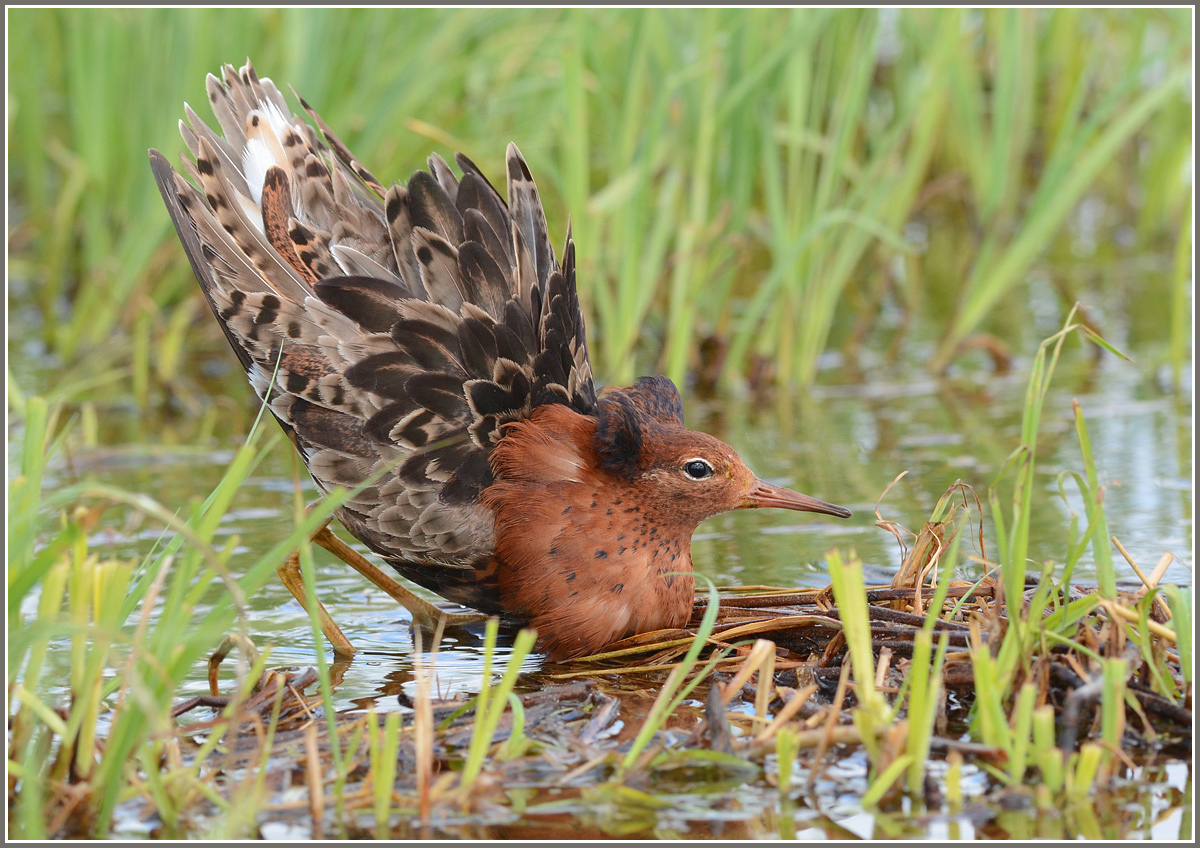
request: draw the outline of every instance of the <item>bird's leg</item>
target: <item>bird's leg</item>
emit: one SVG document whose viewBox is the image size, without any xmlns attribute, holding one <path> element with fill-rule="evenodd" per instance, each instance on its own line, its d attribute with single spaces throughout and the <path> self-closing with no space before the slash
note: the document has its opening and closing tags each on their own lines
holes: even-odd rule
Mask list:
<svg viewBox="0 0 1200 848">
<path fill-rule="evenodd" d="M 313 538 L 314 542 L 341 559 L 408 610 L 412 616 L 414 624 L 433 631 L 440 622 L 447 626 L 459 626 L 485 620 L 487 616 L 481 613 L 456 613 L 447 611 L 411 592 L 332 533 L 326 524 Z"/>
<path fill-rule="evenodd" d="M 282 566 L 277 569 L 277 573 L 284 585 L 305 610 L 309 610 L 306 593 L 299 561 L 300 553 L 298 549 L 290 555 Z M 351 658 L 357 651 L 322 604 L 317 601 L 318 613 L 321 630 L 333 647 L 336 658 Z M 311 540 L 315 542 L 320 534 L 329 532 L 326 523 Z"/>
<path fill-rule="evenodd" d="M 404 587 L 340 539 L 329 529 L 327 520 L 311 537 L 310 541 L 332 553 L 353 568 L 410 612 L 414 625 L 433 630 L 440 622 L 445 626 L 459 626 L 484 620 L 486 616 L 480 613 L 454 613 L 443 610 Z M 356 651 L 353 645 L 320 602 L 318 600 L 318 613 L 321 629 L 339 657 L 352 657 Z M 299 562 L 299 550 L 291 554 L 277 572 L 285 586 L 302 606 L 309 610 Z"/>
</svg>

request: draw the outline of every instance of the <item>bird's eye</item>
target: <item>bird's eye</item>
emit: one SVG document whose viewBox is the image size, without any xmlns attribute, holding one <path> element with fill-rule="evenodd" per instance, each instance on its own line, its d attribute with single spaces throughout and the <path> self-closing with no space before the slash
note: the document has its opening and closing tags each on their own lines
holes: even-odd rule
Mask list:
<svg viewBox="0 0 1200 848">
<path fill-rule="evenodd" d="M 706 461 L 702 459 L 691 459 L 684 464 L 683 469 L 684 473 L 692 480 L 702 480 L 711 477 L 714 472 L 712 466 Z"/>
</svg>

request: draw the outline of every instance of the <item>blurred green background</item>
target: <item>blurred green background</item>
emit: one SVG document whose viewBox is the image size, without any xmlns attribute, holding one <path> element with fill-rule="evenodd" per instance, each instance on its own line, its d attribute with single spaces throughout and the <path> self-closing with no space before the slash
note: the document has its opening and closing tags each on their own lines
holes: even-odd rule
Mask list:
<svg viewBox="0 0 1200 848">
<path fill-rule="evenodd" d="M 218 340 L 150 176 L 145 149 L 184 150 L 175 127 L 185 100 L 208 120 L 204 75 L 251 57 L 259 73 L 302 94 L 381 180 L 405 180 L 431 150 L 464 152 L 499 178 L 507 141 L 519 143 L 542 189 L 553 238 L 560 243 L 571 220 L 581 262 L 580 284 L 597 376 L 613 384 L 653 371 L 704 382 L 810 385 L 829 349 L 853 367 L 864 343 L 945 371 L 970 350 L 1029 353 L 1076 299 L 1123 312 L 1118 340 L 1179 370 L 1190 356 L 1191 9 L 1172 10 L 177 10 L 9 9 L 10 404 L 33 392 L 61 399 L 132 397 L 138 406 L 197 403 L 206 393 L 184 352 Z"/>
</svg>

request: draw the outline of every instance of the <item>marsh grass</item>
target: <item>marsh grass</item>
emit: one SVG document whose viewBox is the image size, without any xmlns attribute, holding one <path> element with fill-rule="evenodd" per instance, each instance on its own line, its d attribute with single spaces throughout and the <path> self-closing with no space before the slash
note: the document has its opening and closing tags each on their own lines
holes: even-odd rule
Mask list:
<svg viewBox="0 0 1200 848">
<path fill-rule="evenodd" d="M 642 788 L 647 775 L 691 774 L 732 786 L 764 778 L 763 759 L 771 753 L 787 821 L 798 768 L 814 779 L 835 746 L 862 746 L 873 765 L 860 802 L 885 820 L 899 793 L 925 805 L 927 763 L 947 750 L 946 801 L 954 810 L 963 759 L 991 774 L 997 785 L 1028 793 L 1038 809 L 1063 809 L 1078 829 L 1092 828 L 1085 809 L 1147 744 L 1187 732 L 1177 717 L 1190 714 L 1190 606 L 1176 587 L 1149 586 L 1141 597 L 1068 594 L 1051 563 L 1014 598 L 1002 573 L 968 584 L 953 575 L 979 507 L 967 487 L 955 486 L 942 498 L 890 587 L 865 588 L 857 559 L 829 555 L 833 584 L 828 590 L 707 590 L 688 629 L 637 637 L 572 667 L 545 670 L 537 687 L 517 695 L 518 675 L 533 636 L 521 633 L 504 668 L 494 667 L 495 625 L 484 634 L 484 683 L 478 697 L 433 720 L 443 705 L 430 686 L 437 652 L 417 662 L 413 716 L 335 709 L 329 695 L 336 684 L 329 665 L 304 673 L 270 672 L 266 653 L 240 652 L 238 674 L 225 685 L 233 694 L 207 700 L 212 719 L 181 726 L 179 696 L 196 663 L 228 632 L 241 630 L 235 598 L 272 570 L 265 556 L 230 586 L 229 601 L 187 618 L 204 585 L 231 580 L 224 550 L 205 549 L 218 510 L 253 463 L 259 440 L 252 438 L 204 509 L 198 504 L 186 524 L 150 503 L 115 490 L 81 487 L 74 497 L 133 502 L 176 535 L 163 543 L 179 575 L 151 555 L 143 565 L 101 563 L 84 541 L 82 513 L 47 527 L 44 502 L 30 501 L 28 486 L 43 475 L 50 409 L 35 397 L 27 403 L 30 450 L 10 494 L 18 515 L 32 516 L 46 544 L 28 547 L 29 534 L 9 538 L 31 561 L 19 563 L 9 584 L 27 588 L 12 610 L 25 625 L 10 635 L 10 822 L 22 837 L 110 834 L 116 806 L 137 800 L 154 811 L 163 836 L 254 834 L 263 816 L 281 817 L 320 835 L 429 836 L 463 816 L 485 818 L 513 803 L 532 818 L 601 809 L 634 833 L 678 802 Z M 627 715 L 631 733 L 597 746 L 596 736 L 614 716 L 599 717 L 613 682 L 651 680 L 659 695 L 643 715 Z M 504 793 L 506 780 L 559 763 L 535 788 L 583 787 L 577 801 L 536 800 Z M 68 708 L 46 701 L 45 653 L 63 644 L 72 657 Z M 689 693 L 715 681 L 700 727 L 683 740 L 666 728 L 687 723 Z M 298 514 L 298 530 L 271 555 L 277 560 L 312 533 L 320 511 Z M 288 776 L 309 792 L 304 804 L 281 801 L 267 788 Z M 1053 344 L 1030 380 L 1032 404 L 1053 372 Z M 1089 501 L 1085 539 L 1096 545 L 1103 501 Z M 946 737 L 947 720 L 970 724 L 974 744 Z M 971 706 L 970 715 L 948 716 L 944 688 Z M 1137 663 L 1103 653 L 1126 642 L 1136 647 Z M 85 732 L 102 715 L 107 723 L 103 741 Z M 1054 667 L 1084 675 L 1072 684 L 1056 679 Z M 749 715 L 716 708 L 746 698 Z M 836 675 L 837 693 L 818 694 Z M 1162 592 L 1170 617 L 1153 605 Z M 1021 547 L 1010 538 L 1002 557 Z"/>
<path fill-rule="evenodd" d="M 517 637 L 498 685 L 492 686 L 491 670 L 498 630 L 498 619 L 488 619 L 484 645 L 484 664 L 480 691 L 473 703 L 475 725 L 458 787 L 465 798 L 469 794 L 472 786 L 482 771 L 500 720 L 507 707 L 511 709 L 513 725 L 505 742 L 502 757 L 511 758 L 519 755 L 525 744 L 523 737 L 523 706 L 512 693 L 522 664 L 533 647 L 537 634 L 531 630 L 522 630 Z"/>
<path fill-rule="evenodd" d="M 764 373 L 785 384 L 813 384 L 821 354 L 855 322 L 854 337 L 882 330 L 880 304 L 894 302 L 913 320 L 933 317 L 941 343 L 931 365 L 944 370 L 996 309 L 1027 288 L 1026 277 L 1086 196 L 1126 207 L 1129 186 L 1138 186 L 1137 231 L 1143 240 L 1174 240 L 1187 256 L 1189 10 L 986 10 L 700 10 L 166 10 L 21 9 L 9 11 L 14 295 L 35 310 L 47 355 L 77 367 L 81 379 L 126 385 L 142 407 L 165 395 L 185 405 L 195 392 L 178 366 L 201 307 L 146 166 L 145 149 L 183 150 L 174 130 L 185 99 L 204 114 L 203 76 L 249 55 L 260 72 L 303 94 L 376 173 L 405 179 L 432 148 L 446 155 L 461 148 L 495 176 L 506 140 L 517 139 L 540 180 L 554 239 L 561 242 L 570 215 L 581 261 L 580 287 L 598 373 L 617 384 L 657 367 L 678 382 L 693 373 L 731 383 Z M 1132 301 L 1187 296 L 1183 262 L 1173 283 L 1141 279 Z M 1187 345 L 1187 327 L 1172 326 L 1169 356 L 1178 369 Z M 933 253 L 905 233 L 910 224 L 938 228 Z M 938 265 L 943 237 L 954 242 L 953 258 Z"/>
<path fill-rule="evenodd" d="M 99 484 L 77 484 L 46 495 L 40 487 L 49 458 L 52 413 L 41 399 L 32 397 L 26 405 L 25 448 L 20 473 L 10 481 L 10 514 L 8 620 L 9 714 L 13 723 L 9 760 L 25 787 L 36 785 L 35 795 L 84 781 L 90 787 L 89 798 L 57 799 L 69 807 L 84 802 L 97 833 L 106 831 L 124 785 L 124 770 L 146 745 L 173 726 L 170 709 L 197 661 L 232 631 L 245 631 L 245 598 L 260 588 L 286 552 L 308 537 L 342 500 L 339 495 L 302 520 L 285 540 L 235 578 L 226 565 L 237 539 L 218 551 L 211 540 L 235 493 L 253 471 L 262 451 L 254 433 L 236 454 L 224 478 L 205 502 L 190 505 L 186 516 L 177 515 L 148 497 Z M 88 533 L 105 509 L 119 503 L 162 525 L 163 539 L 141 562 L 102 560 L 89 550 Z M 70 645 L 69 705 L 63 717 L 42 701 L 42 691 L 52 684 L 44 658 L 65 639 Z M 216 602 L 200 609 L 200 599 L 213 584 L 224 584 Z M 18 805 L 17 821 L 28 825 L 31 837 L 43 828 Z M 112 714 L 104 741 L 94 738 L 100 713 Z M 245 663 L 240 666 L 239 691 L 251 683 Z"/>
</svg>

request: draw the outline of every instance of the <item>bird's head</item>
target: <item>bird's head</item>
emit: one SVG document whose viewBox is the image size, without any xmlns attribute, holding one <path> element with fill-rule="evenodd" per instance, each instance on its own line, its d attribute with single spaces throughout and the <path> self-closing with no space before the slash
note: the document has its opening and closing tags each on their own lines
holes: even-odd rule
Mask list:
<svg viewBox="0 0 1200 848">
<path fill-rule="evenodd" d="M 676 387 L 666 377 L 642 378 L 634 387 L 609 393 L 599 403 L 595 447 L 601 469 L 622 478 L 638 492 L 640 500 L 654 507 L 660 518 L 693 528 L 707 518 L 734 509 L 774 507 L 849 518 L 849 510 L 762 480 L 749 469 L 732 447 L 710 435 L 683 427 L 682 405 Z"/>
</svg>

